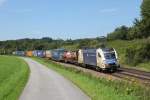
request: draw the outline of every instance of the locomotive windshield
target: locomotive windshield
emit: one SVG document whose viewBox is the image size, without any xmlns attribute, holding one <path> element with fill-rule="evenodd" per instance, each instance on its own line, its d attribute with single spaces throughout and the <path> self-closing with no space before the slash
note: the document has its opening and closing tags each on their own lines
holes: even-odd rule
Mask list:
<svg viewBox="0 0 150 100">
<path fill-rule="evenodd" d="M 104 53 L 105 59 L 116 59 L 115 53 L 114 52 L 112 53 Z"/>
</svg>

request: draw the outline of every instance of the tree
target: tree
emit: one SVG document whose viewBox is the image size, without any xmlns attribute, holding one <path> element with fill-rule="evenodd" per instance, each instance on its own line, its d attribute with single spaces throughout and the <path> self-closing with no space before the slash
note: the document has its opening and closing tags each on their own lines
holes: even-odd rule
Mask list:
<svg viewBox="0 0 150 100">
<path fill-rule="evenodd" d="M 150 0 L 143 0 L 143 2 L 141 6 L 141 14 L 143 19 L 149 19 L 150 21 Z"/>
<path fill-rule="evenodd" d="M 143 2 L 141 6 L 141 12 L 142 20 L 140 26 L 140 30 L 145 38 L 148 38 L 146 37 L 150 36 L 150 0 L 143 0 Z"/>
<path fill-rule="evenodd" d="M 127 40 L 128 32 L 129 32 L 129 28 L 125 26 L 122 26 L 117 28 L 114 30 L 115 31 L 107 35 L 107 38 L 110 40 L 120 39 L 123 40 Z"/>
</svg>

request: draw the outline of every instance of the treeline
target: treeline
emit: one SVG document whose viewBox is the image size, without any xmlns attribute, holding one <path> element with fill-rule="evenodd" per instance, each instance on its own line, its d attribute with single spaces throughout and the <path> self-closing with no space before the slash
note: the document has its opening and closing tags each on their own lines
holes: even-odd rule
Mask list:
<svg viewBox="0 0 150 100">
<path fill-rule="evenodd" d="M 143 2 L 141 6 L 141 18 L 139 19 L 135 19 L 134 23 L 133 21 L 134 25 L 132 27 L 122 26 L 115 29 L 114 32 L 108 34 L 108 36 L 107 36 L 109 40 L 114 40 L 118 39 L 125 40 L 130 40 L 137 39 L 146 38 L 150 36 L 150 0 L 143 0 Z"/>
<path fill-rule="evenodd" d="M 0 44 L 0 54 L 10 54 L 14 51 L 19 50 L 19 51 L 34 50 L 45 50 L 61 48 L 65 48 L 71 50 L 76 50 L 80 48 L 90 47 L 91 48 L 95 48 L 104 46 L 105 40 L 106 40 L 105 37 L 100 37 L 88 39 L 89 38 L 85 39 L 80 39 L 72 40 L 70 39 L 66 40 L 58 39 L 54 39 L 47 37 L 43 37 L 45 38 L 37 39 L 27 39 L 13 40 L 1 41 Z"/>
</svg>

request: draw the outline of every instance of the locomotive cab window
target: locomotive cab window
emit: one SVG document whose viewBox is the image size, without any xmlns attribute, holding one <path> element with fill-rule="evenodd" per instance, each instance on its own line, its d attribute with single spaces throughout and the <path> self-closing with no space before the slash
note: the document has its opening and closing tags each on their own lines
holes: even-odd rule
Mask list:
<svg viewBox="0 0 150 100">
<path fill-rule="evenodd" d="M 115 53 L 105 53 L 104 55 L 106 59 L 116 59 Z"/>
<path fill-rule="evenodd" d="M 99 54 L 98 52 L 98 57 L 102 58 L 101 57 L 100 52 Z"/>
</svg>

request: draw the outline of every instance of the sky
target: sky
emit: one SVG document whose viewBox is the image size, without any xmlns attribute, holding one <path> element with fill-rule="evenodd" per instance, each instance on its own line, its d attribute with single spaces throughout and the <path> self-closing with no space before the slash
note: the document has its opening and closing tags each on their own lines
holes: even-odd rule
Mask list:
<svg viewBox="0 0 150 100">
<path fill-rule="evenodd" d="M 59 38 L 64 39 L 68 39 L 91 38 L 101 36 L 106 36 L 108 32 L 109 33 L 112 32 L 115 28 L 121 26 L 121 25 L 132 26 L 135 18 L 140 18 L 140 7 L 142 0 L 0 0 L 0 41 L 4 40 L 8 40 L 26 38 L 34 38 L 51 37 L 55 39 Z"/>
</svg>

